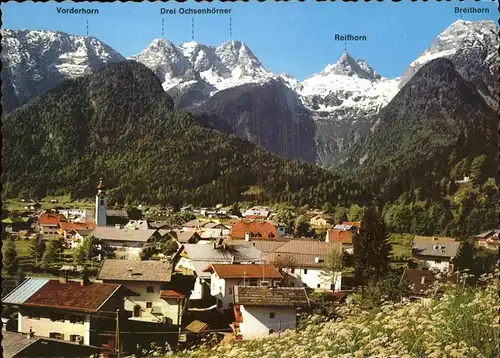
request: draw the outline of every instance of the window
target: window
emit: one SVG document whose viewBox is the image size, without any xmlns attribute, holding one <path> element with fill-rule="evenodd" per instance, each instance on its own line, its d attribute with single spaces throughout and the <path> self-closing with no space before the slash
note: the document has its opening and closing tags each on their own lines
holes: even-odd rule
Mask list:
<svg viewBox="0 0 500 358">
<path fill-rule="evenodd" d="M 136 317 L 141 317 L 141 306 L 139 305 L 135 305 L 133 311 L 133 316 Z"/>
<path fill-rule="evenodd" d="M 152 302 L 146 302 L 146 308 L 152 308 Z"/>
<path fill-rule="evenodd" d="M 275 317 L 275 312 L 270 312 L 269 314 L 269 318 L 272 319 L 276 318 Z"/>
<path fill-rule="evenodd" d="M 72 334 L 71 336 L 70 334 L 70 341 L 73 342 L 83 342 L 84 337 L 80 335 L 76 335 Z"/>
<path fill-rule="evenodd" d="M 269 334 L 273 334 L 274 332 L 273 328 L 272 330 L 271 328 L 269 331 Z"/>
<path fill-rule="evenodd" d="M 421 279 L 421 284 L 424 284 L 425 282 L 425 276 L 422 276 Z"/>
<path fill-rule="evenodd" d="M 57 332 L 50 332 L 49 334 L 49 338 L 60 339 L 60 340 L 64 340 L 64 334 Z"/>
<path fill-rule="evenodd" d="M 100 198 L 100 205 L 104 205 L 104 198 Z"/>
<path fill-rule="evenodd" d="M 229 291 L 230 296 L 232 293 L 232 288 L 230 287 L 228 293 Z"/>
<path fill-rule="evenodd" d="M 304 269 L 304 274 L 307 274 L 308 270 L 306 269 Z"/>
<path fill-rule="evenodd" d="M 154 287 L 152 286 L 147 286 L 146 290 L 148 294 L 149 293 L 154 293 Z"/>
<path fill-rule="evenodd" d="M 291 270 L 292 275 L 295 271 L 295 269 L 293 267 Z"/>
<path fill-rule="evenodd" d="M 320 288 L 322 286 L 319 284 L 317 284 L 317 288 Z M 332 285 L 333 287 L 333 284 Z"/>
</svg>

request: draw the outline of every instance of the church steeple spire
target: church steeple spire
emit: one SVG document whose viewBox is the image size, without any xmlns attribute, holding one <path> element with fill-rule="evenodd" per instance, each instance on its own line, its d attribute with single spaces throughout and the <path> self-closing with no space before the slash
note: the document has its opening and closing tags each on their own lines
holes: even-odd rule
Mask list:
<svg viewBox="0 0 500 358">
<path fill-rule="evenodd" d="M 107 204 L 107 199 L 105 193 L 105 188 L 102 176 L 97 186 L 96 203 L 96 225 L 100 227 L 106 226 Z"/>
</svg>

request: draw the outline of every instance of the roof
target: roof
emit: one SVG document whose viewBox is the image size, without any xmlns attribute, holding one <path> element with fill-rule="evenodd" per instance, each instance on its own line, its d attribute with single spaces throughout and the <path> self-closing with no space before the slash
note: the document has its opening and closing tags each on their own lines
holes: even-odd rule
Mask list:
<svg viewBox="0 0 500 358">
<path fill-rule="evenodd" d="M 189 243 L 190 240 L 194 237 L 196 241 L 194 242 L 197 242 L 200 238 L 200 237 L 197 232 L 191 231 L 190 231 L 173 230 L 169 232 L 172 237 L 176 240 L 181 243 Z"/>
<path fill-rule="evenodd" d="M 292 288 L 288 287 L 286 288 L 262 287 L 240 286 L 235 286 L 234 289 L 233 300 L 234 304 L 238 304 L 248 306 L 289 306 L 302 307 L 310 305 L 308 297 L 305 288 Z"/>
<path fill-rule="evenodd" d="M 277 248 L 274 252 L 281 253 L 294 253 L 299 254 L 320 255 L 324 255 L 332 251 L 336 251 L 341 252 L 342 248 L 340 243 L 332 242 L 313 241 L 307 240 L 290 240 L 283 245 Z"/>
<path fill-rule="evenodd" d="M 187 325 L 185 329 L 188 331 L 190 331 L 196 333 L 206 330 L 209 326 L 207 323 L 197 320 L 195 320 L 188 325 Z"/>
<path fill-rule="evenodd" d="M 39 225 L 54 225 L 58 224 L 62 221 L 66 221 L 66 217 L 63 214 L 45 212 L 40 215 L 40 216 L 38 220 Z"/>
<path fill-rule="evenodd" d="M 193 228 L 204 227 L 204 226 L 209 223 L 207 222 L 200 221 L 196 219 L 187 222 L 182 225 L 184 227 Z"/>
<path fill-rule="evenodd" d="M 138 229 L 126 227 L 121 228 L 111 227 L 97 227 L 89 235 L 93 236 L 98 239 L 120 241 L 127 241 L 146 242 L 154 235 L 157 230 L 153 229 Z"/>
<path fill-rule="evenodd" d="M 159 282 L 170 282 L 172 273 L 172 264 L 170 261 L 148 260 L 138 260 L 107 259 L 105 259 L 98 274 L 98 280 L 130 281 Z"/>
<path fill-rule="evenodd" d="M 334 230 L 339 230 L 348 231 L 356 228 L 352 225 L 342 224 L 338 224 L 334 226 Z"/>
<path fill-rule="evenodd" d="M 233 238 L 237 238 L 244 239 L 246 233 L 250 233 L 250 237 L 255 239 L 264 238 L 279 238 L 275 227 L 272 223 L 265 221 L 252 221 L 242 220 L 232 225 L 229 235 Z"/>
<path fill-rule="evenodd" d="M 359 221 L 345 221 L 341 223 L 345 225 L 350 225 L 356 228 L 356 229 L 360 229 L 361 225 L 361 222 Z"/>
<path fill-rule="evenodd" d="M 415 255 L 424 256 L 447 257 L 451 258 L 456 257 L 460 243 L 461 242 L 427 242 L 413 241 L 412 246 L 412 250 Z"/>
<path fill-rule="evenodd" d="M 334 242 L 341 243 L 345 245 L 351 245 L 352 243 L 352 232 L 350 231 L 331 229 L 332 230 L 328 230 L 327 235 L 328 239 L 330 242 Z"/>
<path fill-rule="evenodd" d="M 78 229 L 74 230 L 70 230 L 77 233 L 82 236 L 86 236 L 90 234 L 91 233 L 93 229 Z"/>
<path fill-rule="evenodd" d="M 151 228 L 160 229 L 172 229 L 172 226 L 166 221 L 149 221 L 148 223 Z"/>
<path fill-rule="evenodd" d="M 486 238 L 490 236 L 497 235 L 499 234 L 494 230 L 490 230 L 476 235 L 473 237 L 480 239 L 482 238 Z"/>
<path fill-rule="evenodd" d="M 90 283 L 82 286 L 80 282 L 68 281 L 65 283 L 61 283 L 57 280 L 50 280 L 40 288 L 22 304 L 26 306 L 33 306 L 75 310 L 89 312 L 97 312 L 102 305 L 121 287 L 121 285 L 100 283 Z"/>
<path fill-rule="evenodd" d="M 1 343 L 3 351 L 3 358 L 11 358 L 39 340 L 39 337 L 28 338 L 25 334 L 14 332 L 7 331 L 3 330 L 2 333 L 2 341 Z"/>
<path fill-rule="evenodd" d="M 275 267 L 269 264 L 260 264 L 262 265 L 254 264 L 211 264 L 203 271 L 208 272 L 215 272 L 219 277 L 224 279 L 237 278 L 270 278 L 281 279 L 282 277 Z"/>
<path fill-rule="evenodd" d="M 174 290 L 161 290 L 159 296 L 162 299 L 175 299 L 179 300 L 180 299 L 184 299 L 185 297 L 184 295 Z"/>
<path fill-rule="evenodd" d="M 94 229 L 95 229 L 96 225 L 94 222 L 76 223 L 72 222 L 60 222 L 59 225 L 61 229 L 66 231 L 77 230 L 81 230 L 90 231 Z"/>
<path fill-rule="evenodd" d="M 438 243 L 445 242 L 456 242 L 455 238 L 447 237 L 424 236 L 421 236 L 415 235 L 413 238 L 413 242 L 440 242 Z"/>
<path fill-rule="evenodd" d="M 148 229 L 149 227 L 148 222 L 145 220 L 129 220 L 127 224 L 125 224 L 125 227 L 129 227 L 134 228 L 136 227 L 142 229 Z"/>
<path fill-rule="evenodd" d="M 246 245 L 235 245 L 227 244 L 226 248 L 222 247 L 214 248 L 213 245 L 207 244 L 184 244 L 184 249 L 187 253 L 187 257 L 191 260 L 195 268 L 196 274 L 200 277 L 209 278 L 210 274 L 202 271 L 209 265 L 216 263 L 223 263 L 227 264 L 234 263 L 243 263 L 260 262 L 266 259 L 265 258 L 262 252 L 256 248 Z"/>
<path fill-rule="evenodd" d="M 50 280 L 45 278 L 28 278 L 2 299 L 2 303 L 15 304 L 22 304 L 28 299 L 42 287 Z"/>
<path fill-rule="evenodd" d="M 282 241 L 281 238 L 278 240 L 256 240 L 252 241 L 240 240 L 228 240 L 226 241 L 228 244 L 252 246 L 265 253 L 273 252 L 278 248 L 286 244 L 289 240 Z"/>
</svg>

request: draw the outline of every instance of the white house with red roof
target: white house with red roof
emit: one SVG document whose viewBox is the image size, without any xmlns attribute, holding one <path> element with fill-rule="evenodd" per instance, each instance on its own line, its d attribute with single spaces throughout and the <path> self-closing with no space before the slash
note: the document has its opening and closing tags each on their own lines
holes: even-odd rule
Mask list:
<svg viewBox="0 0 500 358">
<path fill-rule="evenodd" d="M 61 222 L 66 222 L 67 220 L 65 216 L 61 214 L 57 213 L 49 212 L 44 212 L 39 216 L 38 221 L 38 226 L 41 234 L 52 235 L 57 235 L 59 232 Z"/>
<path fill-rule="evenodd" d="M 211 295 L 217 299 L 217 307 L 222 310 L 228 310 L 232 304 L 232 299 L 234 286 L 240 285 L 257 286 L 274 286 L 276 281 L 282 281 L 282 276 L 273 265 L 267 264 L 211 264 L 203 271 L 211 273 L 210 285 Z"/>
</svg>

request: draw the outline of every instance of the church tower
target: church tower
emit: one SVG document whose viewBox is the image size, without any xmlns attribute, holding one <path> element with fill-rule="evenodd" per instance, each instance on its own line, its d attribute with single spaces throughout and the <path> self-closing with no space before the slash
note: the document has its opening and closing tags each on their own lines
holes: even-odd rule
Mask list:
<svg viewBox="0 0 500 358">
<path fill-rule="evenodd" d="M 96 226 L 99 227 L 106 227 L 107 203 L 107 199 L 105 193 L 105 188 L 103 183 L 103 179 L 101 178 L 97 186 L 96 203 L 96 214 L 95 212 Z"/>
</svg>

